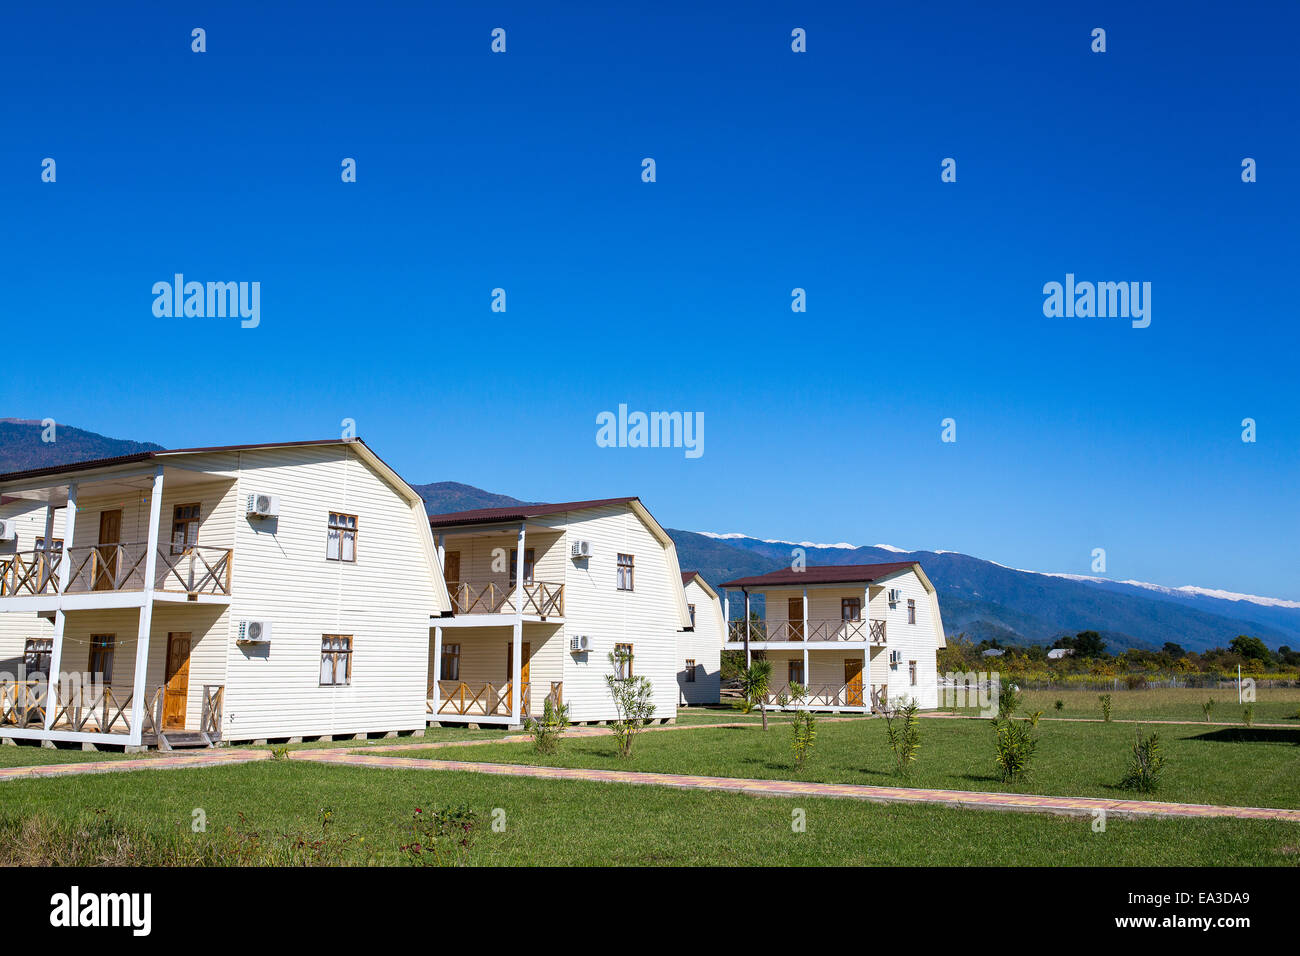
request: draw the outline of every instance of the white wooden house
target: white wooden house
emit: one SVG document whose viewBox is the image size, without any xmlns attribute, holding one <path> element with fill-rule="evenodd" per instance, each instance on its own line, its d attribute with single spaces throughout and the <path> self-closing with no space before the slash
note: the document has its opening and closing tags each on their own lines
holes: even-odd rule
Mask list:
<svg viewBox="0 0 1300 956">
<path fill-rule="evenodd" d="M 420 497 L 360 440 L 331 440 L 149 452 L 0 476 L 0 523 L 14 519 L 0 546 L 0 736 L 134 746 L 423 730 L 429 618 L 451 608 Z"/>
<path fill-rule="evenodd" d="M 433 515 L 430 520 L 452 605 L 448 613 L 430 622 L 427 706 L 430 722 L 513 726 L 543 713 L 546 697 L 567 704 L 572 722 L 604 721 L 616 717 L 605 676 L 613 673 L 608 654 L 622 648 L 632 655 L 632 674 L 648 676 L 654 687 L 655 719 L 674 719 L 678 702 L 679 634 L 691 624 L 674 543 L 637 497 L 628 497 L 554 504 L 533 504 Z"/>
<path fill-rule="evenodd" d="M 692 627 L 680 633 L 678 655 L 681 667 L 678 677 L 679 703 L 685 705 L 717 704 L 720 700 L 720 659 L 725 630 L 723 612 L 719 595 L 697 571 L 684 571 L 681 575 Z"/>
<path fill-rule="evenodd" d="M 778 707 L 793 683 L 808 689 L 808 709 L 847 712 L 877 711 L 887 699 L 914 698 L 922 709 L 938 707 L 937 650 L 946 644 L 936 591 L 917 561 L 884 564 L 807 567 L 736 579 L 722 584 L 727 630 L 725 648 L 746 651 L 748 663 L 758 653 L 774 664 L 768 701 Z M 729 599 L 732 590 L 743 593 L 743 606 L 734 607 Z M 755 597 L 762 597 L 763 615 L 759 615 Z"/>
</svg>

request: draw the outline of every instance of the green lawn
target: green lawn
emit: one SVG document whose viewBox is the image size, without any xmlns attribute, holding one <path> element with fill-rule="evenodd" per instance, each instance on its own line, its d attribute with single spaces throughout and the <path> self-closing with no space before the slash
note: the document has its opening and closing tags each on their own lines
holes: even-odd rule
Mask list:
<svg viewBox="0 0 1300 956">
<path fill-rule="evenodd" d="M 630 760 L 619 760 L 612 737 L 565 739 L 558 754 L 538 756 L 530 744 L 487 744 L 452 753 L 436 750 L 408 752 L 407 756 L 572 767 L 599 768 L 895 786 L 903 782 L 895 773 L 882 719 L 841 723 L 819 722 L 813 757 L 801 773 L 794 769 L 789 725 L 772 726 L 766 733 L 756 727 L 641 733 Z M 1040 723 L 1038 748 L 1029 780 L 1015 786 L 1000 783 L 993 764 L 993 735 L 987 720 L 922 719 L 920 754 L 910 784 L 917 787 L 1121 798 L 1142 796 L 1119 789 L 1136 726 L 1111 723 Z M 1158 727 L 1167 762 L 1165 778 L 1154 799 L 1178 802 L 1300 808 L 1300 731 L 1179 726 Z"/>
<path fill-rule="evenodd" d="M 1116 719 L 1204 721 L 1202 705 L 1208 698 L 1216 701 L 1209 720 L 1217 722 L 1239 723 L 1243 721 L 1243 706 L 1237 703 L 1235 688 L 1221 689 L 1158 688 L 1141 690 L 1120 689 L 1109 692 L 1112 699 L 1112 717 Z M 1043 712 L 1045 717 L 1091 718 L 1101 719 L 1102 715 L 1099 697 L 1103 691 L 1055 690 L 1025 690 L 1022 695 L 1022 710 Z M 1257 699 L 1253 705 L 1253 722 L 1284 723 L 1300 727 L 1300 718 L 1293 717 L 1300 709 L 1300 688 L 1260 688 L 1255 691 Z M 1055 707 L 1056 700 L 1063 702 L 1063 709 L 1058 712 Z M 975 709 L 967 708 L 963 713 L 975 713 Z"/>
<path fill-rule="evenodd" d="M 218 863 L 300 861 L 393 864 L 409 859 L 398 847 L 412 840 L 409 823 L 413 809 L 467 804 L 479 815 L 481 832 L 470 852 L 470 863 L 493 865 L 1035 865 L 1289 865 L 1300 859 L 1300 827 L 1276 822 L 1218 820 L 1110 821 L 1104 833 L 1093 832 L 1090 819 L 816 799 L 796 800 L 571 781 L 542 781 L 457 773 L 396 771 L 278 761 L 239 766 L 13 781 L 0 785 L 0 863 L 175 862 L 209 848 Z M 309 846 L 320 839 L 319 810 L 334 807 L 332 834 L 320 849 Z M 207 833 L 190 833 L 195 808 L 206 813 Z M 791 824 L 793 810 L 806 813 L 806 833 L 794 833 Z M 492 810 L 504 811 L 505 832 L 491 832 Z M 59 827 L 82 837 L 70 843 L 52 838 Z M 302 837 L 310 849 L 285 850 Z M 113 835 L 97 843 L 84 834 Z M 694 740 L 709 730 L 679 735 Z"/>
</svg>

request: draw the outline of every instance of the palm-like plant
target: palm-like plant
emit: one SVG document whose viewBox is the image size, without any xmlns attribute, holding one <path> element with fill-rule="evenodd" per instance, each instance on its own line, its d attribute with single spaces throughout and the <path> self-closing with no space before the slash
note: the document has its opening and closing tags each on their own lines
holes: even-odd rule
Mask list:
<svg viewBox="0 0 1300 956">
<path fill-rule="evenodd" d="M 767 729 L 765 702 L 768 693 L 773 667 L 770 661 L 763 659 L 755 659 L 745 668 L 741 669 L 739 676 L 740 688 L 742 695 L 751 710 L 756 702 L 761 709 L 763 731 Z"/>
</svg>

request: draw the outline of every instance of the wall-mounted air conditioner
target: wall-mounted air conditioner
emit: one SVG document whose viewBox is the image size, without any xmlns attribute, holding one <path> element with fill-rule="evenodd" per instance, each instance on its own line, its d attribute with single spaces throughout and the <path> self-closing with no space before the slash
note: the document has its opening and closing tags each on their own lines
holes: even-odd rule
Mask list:
<svg viewBox="0 0 1300 956">
<path fill-rule="evenodd" d="M 591 542 L 587 540 L 576 540 L 571 543 L 570 553 L 572 559 L 586 559 L 591 557 L 592 553 Z"/>
<path fill-rule="evenodd" d="M 271 641 L 272 624 L 268 621 L 240 621 L 236 643 L 243 644 L 265 644 Z"/>
<path fill-rule="evenodd" d="M 0 519 L 0 541 L 12 541 L 17 539 L 17 522 L 12 519 Z"/>
<path fill-rule="evenodd" d="M 593 643 L 590 637 L 586 635 L 576 635 L 570 638 L 570 652 L 583 653 L 590 651 Z"/>
<path fill-rule="evenodd" d="M 278 496 L 260 493 L 248 494 L 246 511 L 247 516 L 260 518 L 271 517 L 277 517 L 279 513 L 279 500 Z"/>
<path fill-rule="evenodd" d="M 888 603 L 892 606 L 897 604 L 901 599 L 901 590 L 897 588 L 890 588 L 888 591 Z"/>
<path fill-rule="evenodd" d="M 902 654 L 900 650 L 891 650 L 889 653 L 889 662 L 891 666 L 900 664 L 902 660 Z"/>
</svg>

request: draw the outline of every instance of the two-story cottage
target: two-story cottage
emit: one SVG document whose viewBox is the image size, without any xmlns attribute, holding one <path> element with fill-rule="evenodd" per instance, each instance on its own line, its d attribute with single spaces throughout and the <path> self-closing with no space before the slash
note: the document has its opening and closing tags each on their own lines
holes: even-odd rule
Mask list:
<svg viewBox="0 0 1300 956">
<path fill-rule="evenodd" d="M 719 595 L 697 571 L 684 571 L 681 575 L 692 626 L 679 634 L 679 658 L 682 666 L 678 679 L 680 696 L 679 703 L 685 705 L 717 704 L 720 700 L 720 660 L 725 631 L 725 621 Z"/>
<path fill-rule="evenodd" d="M 799 684 L 809 692 L 805 703 L 810 709 L 849 712 L 878 711 L 886 700 L 915 699 L 921 708 L 938 707 L 936 651 L 946 643 L 935 589 L 918 563 L 913 561 L 866 565 L 827 566 L 786 569 L 722 583 L 728 629 L 725 648 L 746 651 L 747 664 L 757 653 L 773 663 L 769 702 L 775 705 L 788 694 L 790 684 Z M 730 590 L 743 592 L 743 617 L 732 621 Z M 759 617 L 751 599 L 761 595 L 765 615 Z"/>
<path fill-rule="evenodd" d="M 420 730 L 424 727 L 428 619 L 451 608 L 420 496 L 358 439 L 157 451 L 0 476 L 0 736 L 130 746 Z"/>
<path fill-rule="evenodd" d="M 616 717 L 605 675 L 613 674 L 608 654 L 619 650 L 631 655 L 630 673 L 651 678 L 657 719 L 674 719 L 678 700 L 678 633 L 691 625 L 674 542 L 636 497 L 549 504 L 526 504 L 435 515 L 429 519 L 451 602 L 450 610 L 430 623 L 427 709 L 430 722 L 519 725 L 525 716 L 541 716 L 547 697 L 568 705 L 571 722 L 605 721 Z"/>
</svg>

